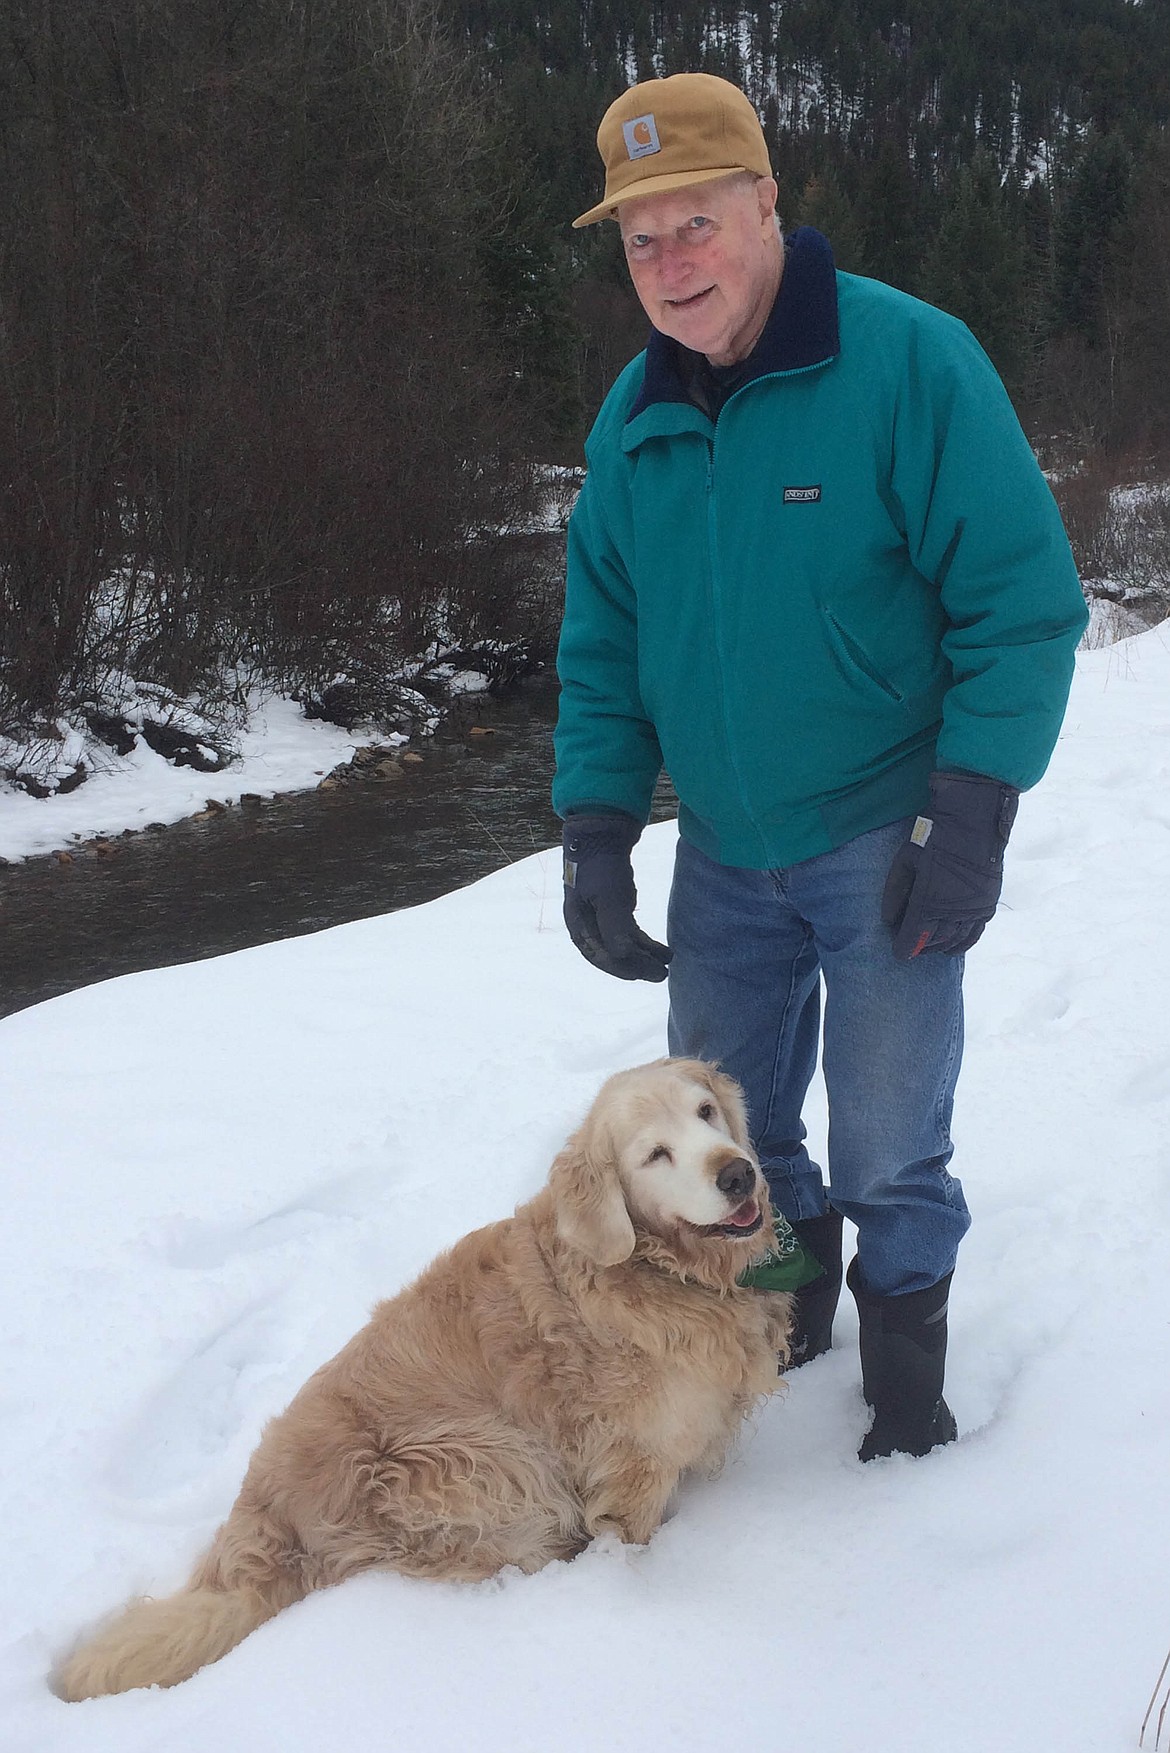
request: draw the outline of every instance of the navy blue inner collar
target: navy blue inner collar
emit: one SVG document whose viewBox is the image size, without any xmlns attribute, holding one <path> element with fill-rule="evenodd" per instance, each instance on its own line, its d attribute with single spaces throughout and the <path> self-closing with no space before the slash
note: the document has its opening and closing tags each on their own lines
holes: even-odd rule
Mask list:
<svg viewBox="0 0 1170 1753">
<path fill-rule="evenodd" d="M 759 340 L 744 364 L 743 384 L 769 374 L 807 369 L 827 362 L 840 352 L 836 278 L 831 248 L 826 238 L 812 227 L 801 226 L 786 240 L 784 268 L 777 296 Z M 626 420 L 632 420 L 655 402 L 692 403 L 688 349 L 653 328 L 647 346 L 643 384 Z"/>
</svg>

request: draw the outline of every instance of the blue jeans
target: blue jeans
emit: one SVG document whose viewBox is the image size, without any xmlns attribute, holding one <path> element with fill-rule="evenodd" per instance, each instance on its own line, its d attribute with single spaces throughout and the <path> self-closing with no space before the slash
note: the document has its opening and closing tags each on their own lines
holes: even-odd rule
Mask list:
<svg viewBox="0 0 1170 1753">
<path fill-rule="evenodd" d="M 865 1285 L 878 1295 L 908 1293 L 934 1284 L 950 1271 L 970 1219 L 960 1183 L 948 1173 L 953 1095 L 962 1053 L 962 958 L 928 953 L 906 964 L 894 960 L 890 930 L 880 919 L 880 899 L 893 854 L 908 836 L 912 821 L 902 819 L 791 867 L 764 871 L 719 865 L 680 839 L 669 906 L 670 1053 L 715 1060 L 744 1087 L 753 1139 L 776 1206 L 790 1221 L 820 1216 L 828 1201 L 858 1226 L 858 1260 Z M 829 1106 L 828 1190 L 806 1149 L 801 1110 L 818 1058 L 821 974 L 825 985 L 823 1068 Z"/>
</svg>

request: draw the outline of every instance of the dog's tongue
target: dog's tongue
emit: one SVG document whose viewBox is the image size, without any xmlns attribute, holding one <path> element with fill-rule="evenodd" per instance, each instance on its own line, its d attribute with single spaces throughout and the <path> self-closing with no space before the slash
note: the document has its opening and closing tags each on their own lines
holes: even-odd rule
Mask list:
<svg viewBox="0 0 1170 1753">
<path fill-rule="evenodd" d="M 749 1198 L 726 1219 L 727 1227 L 749 1227 L 754 1224 L 759 1216 L 759 1207 L 757 1201 Z"/>
</svg>

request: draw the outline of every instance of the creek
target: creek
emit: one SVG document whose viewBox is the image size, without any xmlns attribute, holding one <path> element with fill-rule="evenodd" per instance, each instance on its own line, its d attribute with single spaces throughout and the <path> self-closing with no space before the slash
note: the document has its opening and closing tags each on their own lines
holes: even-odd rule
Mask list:
<svg viewBox="0 0 1170 1753">
<path fill-rule="evenodd" d="M 0 868 L 0 1016 L 104 978 L 217 955 L 425 902 L 560 840 L 560 826 L 549 801 L 557 684 L 550 678 L 528 682 L 505 697 L 465 696 L 433 737 L 411 744 L 422 758 L 392 779 L 282 795 L 257 807 L 233 807 L 221 815 L 111 840 L 107 857 L 79 851 L 71 864 L 45 856 Z M 664 780 L 655 801 L 654 819 L 672 814 L 676 805 Z"/>
</svg>

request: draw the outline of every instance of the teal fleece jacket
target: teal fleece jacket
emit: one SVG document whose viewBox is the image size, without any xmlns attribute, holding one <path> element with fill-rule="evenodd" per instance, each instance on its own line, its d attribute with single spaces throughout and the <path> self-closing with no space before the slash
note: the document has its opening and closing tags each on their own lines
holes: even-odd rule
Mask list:
<svg viewBox="0 0 1170 1753">
<path fill-rule="evenodd" d="M 957 320 L 884 284 L 835 271 L 826 240 L 804 227 L 788 241 L 780 291 L 743 383 L 713 422 L 688 399 L 678 345 L 658 333 L 615 382 L 586 444 L 588 474 L 570 524 L 553 803 L 559 814 L 619 810 L 645 822 L 657 776 L 664 765 L 680 798 L 679 831 L 712 859 L 754 869 L 789 866 L 925 806 L 933 768 L 968 769 L 1026 789 L 1042 776 L 1059 733 L 1086 608 L 1058 511 L 999 379 L 972 334 Z"/>
</svg>

